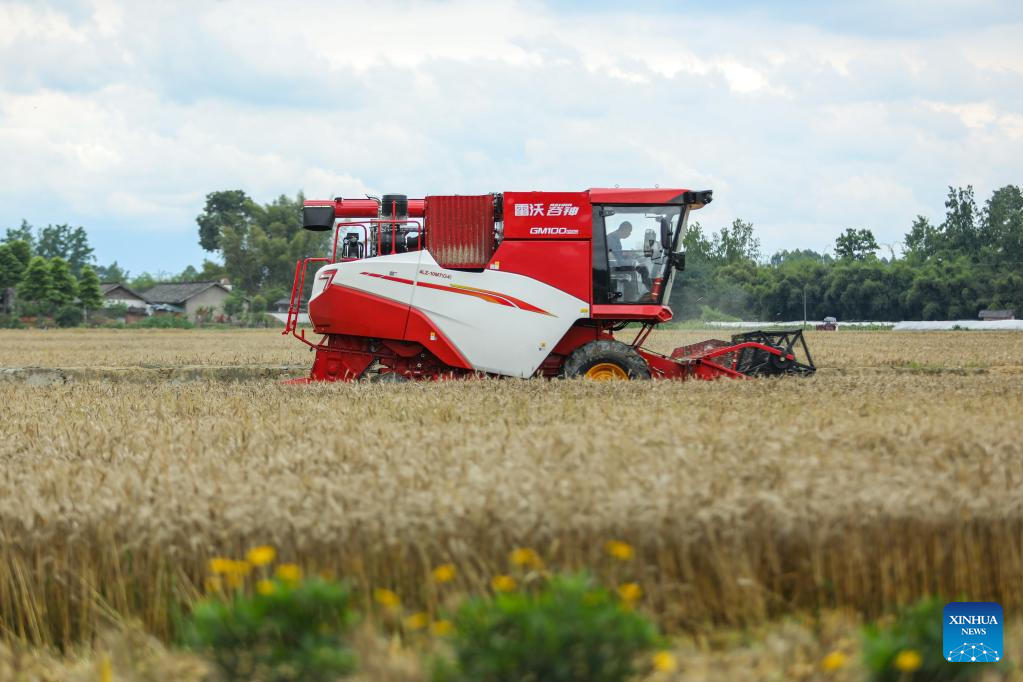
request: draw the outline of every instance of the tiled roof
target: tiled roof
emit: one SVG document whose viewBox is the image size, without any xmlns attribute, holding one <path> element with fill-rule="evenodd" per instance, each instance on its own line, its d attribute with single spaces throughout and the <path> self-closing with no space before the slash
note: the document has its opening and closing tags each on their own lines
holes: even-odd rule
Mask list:
<svg viewBox="0 0 1023 682">
<path fill-rule="evenodd" d="M 201 282 L 159 283 L 142 293 L 143 297 L 152 303 L 162 303 L 176 305 L 184 304 L 188 300 L 212 287 L 220 287 L 226 294 L 228 290 L 217 281 L 205 281 Z"/>
<path fill-rule="evenodd" d="M 143 300 L 147 300 L 144 296 L 132 290 L 126 286 L 118 282 L 111 283 L 100 283 L 100 289 L 101 293 L 104 297 L 112 291 L 119 288 L 134 297 Z"/>
</svg>

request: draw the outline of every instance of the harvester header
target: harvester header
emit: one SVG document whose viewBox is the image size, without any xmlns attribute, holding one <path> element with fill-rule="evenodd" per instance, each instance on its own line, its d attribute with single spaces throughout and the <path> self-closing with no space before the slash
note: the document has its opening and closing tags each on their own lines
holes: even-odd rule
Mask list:
<svg viewBox="0 0 1023 682">
<path fill-rule="evenodd" d="M 667 355 L 643 347 L 653 328 L 673 318 L 668 303 L 674 275 L 684 269 L 685 255 L 679 248 L 689 214 L 713 201 L 711 190 L 602 188 L 576 192 L 509 192 L 480 195 L 431 195 L 419 200 L 396 194 L 357 199 L 307 200 L 302 214 L 305 229 L 334 232 L 331 255 L 298 261 L 285 333 L 291 334 L 317 351 L 310 380 L 350 380 L 399 381 L 485 374 L 510 377 L 553 376 L 606 379 L 747 377 L 768 374 L 808 374 L 815 371 L 800 330 L 764 331 L 682 347 Z M 319 264 L 309 291 L 308 315 L 314 331 L 323 337 L 314 343 L 298 325 L 309 264 Z M 639 329 L 630 344 L 617 339 L 615 334 L 631 324 Z"/>
</svg>

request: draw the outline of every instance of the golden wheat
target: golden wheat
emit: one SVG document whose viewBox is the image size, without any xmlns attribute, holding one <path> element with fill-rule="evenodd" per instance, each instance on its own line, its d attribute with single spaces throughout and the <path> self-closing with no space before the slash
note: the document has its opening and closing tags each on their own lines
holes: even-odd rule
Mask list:
<svg viewBox="0 0 1023 682">
<path fill-rule="evenodd" d="M 210 557 L 241 556 L 251 545 L 272 544 L 282 559 L 352 579 L 370 609 L 372 587 L 393 588 L 408 602 L 435 612 L 439 598 L 429 579 L 433 568 L 448 561 L 458 568 L 452 589 L 484 592 L 493 576 L 510 571 L 509 552 L 516 547 L 534 548 L 553 567 L 593 569 L 609 581 L 641 583 L 644 606 L 671 630 L 695 630 L 712 623 L 746 625 L 790 611 L 845 605 L 868 615 L 932 592 L 998 600 L 1010 611 L 1023 606 L 1023 452 L 1019 437 L 1023 336 L 1007 334 L 901 334 L 865 332 L 811 335 L 822 373 L 805 380 L 611 383 L 477 380 L 392 386 L 350 385 L 284 386 L 270 382 L 164 384 L 87 382 L 41 387 L 0 383 L 4 411 L 0 429 L 0 623 L 6 638 L 63 645 L 91 639 L 101 628 L 130 616 L 160 637 L 171 633 L 173 613 L 199 594 Z M 0 364 L 62 365 L 168 363 L 201 362 L 205 346 L 235 342 L 207 362 L 240 363 L 242 348 L 252 352 L 248 362 L 307 363 L 311 358 L 271 332 L 116 332 L 10 332 L 0 335 Z M 605 543 L 612 538 L 630 543 L 637 552 L 629 562 L 607 557 Z M 663 347 L 707 337 L 705 332 L 666 332 L 654 341 Z M 43 336 L 45 348 L 25 348 Z"/>
</svg>

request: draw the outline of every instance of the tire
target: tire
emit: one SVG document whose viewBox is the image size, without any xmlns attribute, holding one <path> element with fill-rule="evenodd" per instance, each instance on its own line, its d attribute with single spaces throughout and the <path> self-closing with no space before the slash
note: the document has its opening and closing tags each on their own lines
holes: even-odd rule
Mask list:
<svg viewBox="0 0 1023 682">
<path fill-rule="evenodd" d="M 571 353 L 562 365 L 560 376 L 564 378 L 584 377 L 596 380 L 622 379 L 631 380 L 642 380 L 651 378 L 649 366 L 642 356 L 632 347 L 619 341 L 609 340 L 598 340 L 581 346 Z"/>
</svg>

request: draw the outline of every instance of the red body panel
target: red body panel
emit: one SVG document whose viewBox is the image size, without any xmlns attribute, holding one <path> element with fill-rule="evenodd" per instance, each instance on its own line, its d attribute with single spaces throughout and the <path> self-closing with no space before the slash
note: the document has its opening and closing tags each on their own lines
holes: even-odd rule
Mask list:
<svg viewBox="0 0 1023 682">
<path fill-rule="evenodd" d="M 588 193 L 590 201 L 594 204 L 652 204 L 681 203 L 682 195 L 689 190 L 673 188 L 641 189 L 623 188 L 591 188 Z"/>
<path fill-rule="evenodd" d="M 377 338 L 403 339 L 409 315 L 409 306 L 361 291 L 331 284 L 318 296 L 309 302 L 309 319 L 318 321 L 314 331 L 323 334 L 341 334 Z"/>
<path fill-rule="evenodd" d="M 672 319 L 672 311 L 667 306 L 659 305 L 626 305 L 622 304 L 616 305 L 602 304 L 604 305 L 593 305 L 591 309 L 591 318 L 596 319 L 619 320 L 656 320 L 660 322 L 666 322 Z"/>
<path fill-rule="evenodd" d="M 562 239 L 590 239 L 592 232 L 592 208 L 586 192 L 506 192 L 503 199 L 504 211 L 504 238 L 541 240 Z"/>
<path fill-rule="evenodd" d="M 304 206 L 335 206 L 335 218 L 377 218 L 379 210 L 379 203 L 373 199 L 348 199 L 338 198 L 334 200 L 304 200 Z M 424 217 L 425 199 L 408 199 L 408 211 L 409 217 Z"/>
<path fill-rule="evenodd" d="M 487 268 L 519 274 L 541 281 L 587 302 L 592 299 L 591 241 L 504 240 L 495 252 Z"/>
</svg>

